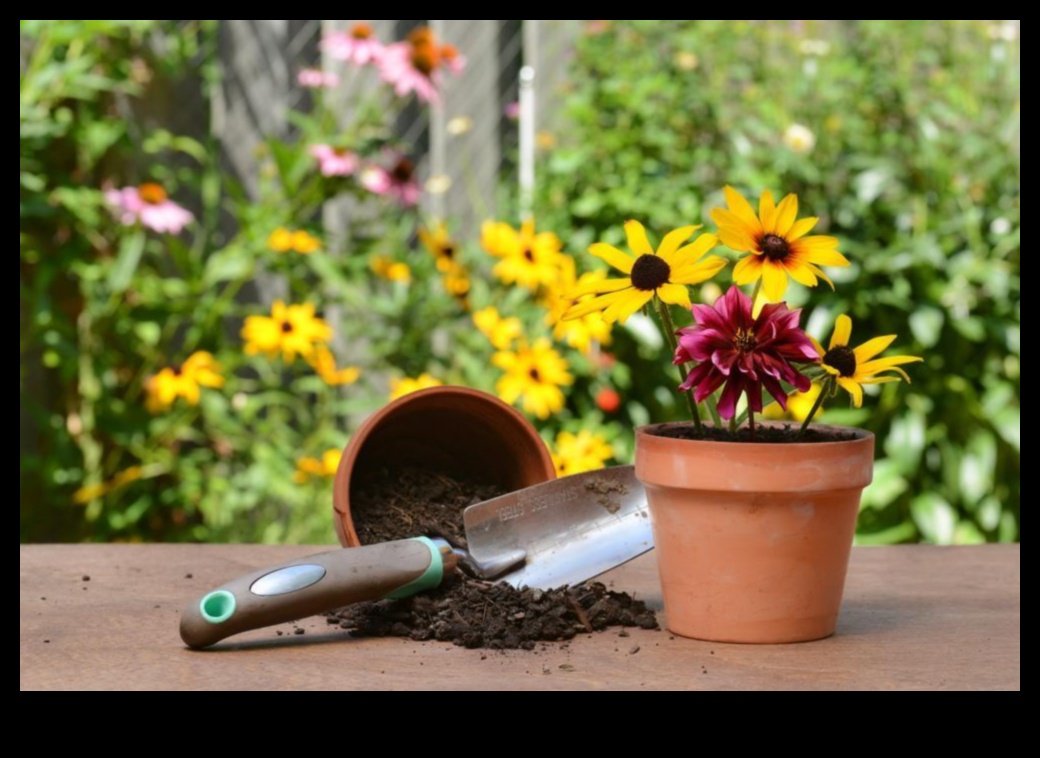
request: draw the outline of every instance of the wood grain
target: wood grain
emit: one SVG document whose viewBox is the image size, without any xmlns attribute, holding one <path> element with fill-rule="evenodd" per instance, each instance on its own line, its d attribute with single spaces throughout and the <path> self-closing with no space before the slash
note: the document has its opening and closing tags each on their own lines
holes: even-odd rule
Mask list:
<svg viewBox="0 0 1040 758">
<path fill-rule="evenodd" d="M 326 549 L 322 546 L 170 545 L 20 545 L 20 686 L 22 690 L 56 689 L 303 690 L 440 689 L 832 690 L 867 689 L 1020 690 L 1020 545 L 957 547 L 905 546 L 854 549 L 838 633 L 828 640 L 793 645 L 749 646 L 702 642 L 637 628 L 622 638 L 615 631 L 579 637 L 568 644 L 546 644 L 531 652 L 467 650 L 443 643 L 388 639 L 355 639 L 317 617 L 299 621 L 306 634 L 294 636 L 292 624 L 250 632 L 201 652 L 186 649 L 178 637 L 179 613 L 188 601 L 240 574 Z M 603 576 L 603 580 L 661 607 L 653 552 Z"/>
</svg>

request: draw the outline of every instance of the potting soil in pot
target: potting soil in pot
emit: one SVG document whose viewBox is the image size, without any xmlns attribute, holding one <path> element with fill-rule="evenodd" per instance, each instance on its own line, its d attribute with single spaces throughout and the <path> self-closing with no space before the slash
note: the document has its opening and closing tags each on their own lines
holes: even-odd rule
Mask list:
<svg viewBox="0 0 1040 758">
<path fill-rule="evenodd" d="M 655 613 L 626 593 L 609 591 L 602 583 L 592 582 L 554 590 L 516 589 L 507 584 L 477 580 L 458 573 L 436 589 L 405 599 L 360 603 L 326 614 L 328 620 L 360 636 L 396 636 L 422 640 L 448 641 L 470 648 L 484 647 L 494 649 L 534 648 L 534 642 L 568 640 L 583 632 L 602 631 L 612 626 L 658 629 Z M 501 488 L 459 480 L 440 473 L 410 468 L 377 471 L 357 484 L 351 495 L 353 522 L 363 545 L 421 535 L 444 538 L 455 546 L 466 548 L 462 513 L 467 506 L 505 493 Z"/>
</svg>

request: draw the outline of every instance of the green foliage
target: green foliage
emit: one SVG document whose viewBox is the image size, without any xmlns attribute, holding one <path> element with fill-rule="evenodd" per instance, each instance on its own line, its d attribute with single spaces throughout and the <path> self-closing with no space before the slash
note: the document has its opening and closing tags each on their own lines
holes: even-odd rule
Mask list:
<svg viewBox="0 0 1040 758">
<path fill-rule="evenodd" d="M 292 113 L 293 139 L 268 139 L 256 153 L 255 191 L 249 195 L 220 169 L 219 147 L 205 136 L 197 139 L 150 126 L 153 111 L 167 112 L 170 86 L 199 71 L 203 82 L 215 82 L 217 28 L 213 22 L 23 22 L 21 86 L 20 396 L 22 411 L 20 534 L 21 540 L 180 540 L 298 542 L 333 541 L 328 452 L 342 449 L 356 423 L 388 398 L 388 380 L 431 373 L 439 380 L 494 390 L 500 371 L 488 369 L 494 349 L 473 324 L 471 310 L 495 303 L 504 315 L 521 316 L 530 340 L 549 335 L 545 306 L 524 291 L 491 283 L 492 260 L 472 242 L 458 251 L 457 279 L 474 282 L 470 294 L 449 293 L 434 257 L 417 243 L 418 212 L 365 190 L 358 177 L 323 177 L 309 147 L 323 142 L 352 149 L 365 165 L 385 165 L 394 142 L 393 125 L 408 101 L 394 98 L 378 84 L 334 114 L 319 90 L 310 113 Z M 241 331 L 246 318 L 269 316 L 275 299 L 314 306 L 332 328 L 339 369 L 347 359 L 364 370 L 357 384 L 332 386 L 309 361 L 248 353 Z M 123 224 L 107 203 L 105 188 L 156 183 L 197 217 L 180 234 L 157 232 L 140 223 Z M 606 428 L 586 393 L 603 382 L 590 359 L 562 346 L 577 377 L 570 408 L 542 422 L 548 441 L 560 429 L 595 428 L 617 439 L 621 427 Z M 190 376 L 184 362 L 201 351 L 213 355 L 218 376 L 200 389 L 197 404 L 185 396 L 163 401 L 157 390 Z M 281 226 L 322 240 L 310 254 L 274 250 L 269 237 Z M 345 227 L 325 236 L 320 211 L 333 198 L 355 209 Z M 377 273 L 381 262 L 406 263 L 411 281 L 389 281 Z"/>
<path fill-rule="evenodd" d="M 863 544 L 923 540 L 942 543 L 1018 539 L 1020 518 L 1020 63 L 1016 26 L 997 22 L 941 21 L 781 22 L 728 21 L 594 22 L 579 41 L 565 98 L 568 120 L 547 160 L 541 190 L 542 221 L 568 240 L 574 253 L 596 239 L 620 242 L 620 219 L 637 218 L 656 231 L 707 220 L 710 208 L 723 205 L 720 188 L 727 183 L 754 197 L 764 188 L 798 194 L 803 213 L 821 217 L 819 229 L 838 236 L 853 266 L 832 272 L 838 291 L 791 289 L 791 303 L 806 306 L 809 332 L 825 338 L 837 313 L 851 314 L 854 345 L 878 334 L 899 334 L 894 352 L 925 356 L 925 364 L 910 367 L 914 385 L 884 385 L 863 411 L 843 411 L 832 402 L 826 420 L 864 425 L 879 434 L 876 480 L 865 496 L 859 539 Z M 659 398 L 652 388 L 667 381 L 655 352 L 633 339 L 619 343 L 619 355 L 633 363 L 628 410 L 633 421 L 682 411 L 670 396 Z M 816 142 L 811 149 L 783 137 L 794 123 L 808 128 Z"/>
</svg>

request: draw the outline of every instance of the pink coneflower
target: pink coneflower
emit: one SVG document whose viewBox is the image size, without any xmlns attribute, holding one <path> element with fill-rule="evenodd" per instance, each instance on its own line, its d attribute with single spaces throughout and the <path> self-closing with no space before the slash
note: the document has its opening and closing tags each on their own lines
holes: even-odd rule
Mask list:
<svg viewBox="0 0 1040 758">
<path fill-rule="evenodd" d="M 733 285 L 713 306 L 695 304 L 691 307 L 696 325 L 678 330 L 679 342 L 673 363 L 697 362 L 681 386 L 684 391 L 695 387 L 694 399 L 699 403 L 725 383 L 718 405 L 720 417 L 730 420 L 735 414 L 740 393 L 747 393 L 749 408 L 762 412 L 762 388 L 768 391 L 785 410 L 787 395 L 781 383 L 785 382 L 804 392 L 810 388 L 810 380 L 798 372 L 788 361 L 811 362 L 819 357 L 807 335 L 799 328 L 800 310 L 791 310 L 783 303 L 765 305 L 756 319 L 752 315 L 752 300 Z"/>
<path fill-rule="evenodd" d="M 415 165 L 413 161 L 404 155 L 396 157 L 389 169 L 375 165 L 367 167 L 361 174 L 361 183 L 365 188 L 374 193 L 394 198 L 401 205 L 407 207 L 415 206 L 420 199 L 421 189 L 415 174 Z"/>
<path fill-rule="evenodd" d="M 373 28 L 367 23 L 360 22 L 353 25 L 349 31 L 342 31 L 332 32 L 324 36 L 321 46 L 334 60 L 348 61 L 360 66 L 379 62 L 385 48 L 374 36 Z"/>
<path fill-rule="evenodd" d="M 344 148 L 337 148 L 327 144 L 314 144 L 309 149 L 310 154 L 318 160 L 320 172 L 325 176 L 348 176 L 355 173 L 359 164 L 358 156 L 354 152 Z"/>
<path fill-rule="evenodd" d="M 506 118 L 514 121 L 519 119 L 520 115 L 520 105 L 518 101 L 513 101 L 506 104 L 503 109 L 503 113 Z"/>
<path fill-rule="evenodd" d="M 163 187 L 155 183 L 145 183 L 137 187 L 128 186 L 121 189 L 108 188 L 104 192 L 105 198 L 121 222 L 127 226 L 139 222 L 145 227 L 155 231 L 177 234 L 194 218 L 192 213 L 169 199 Z"/>
<path fill-rule="evenodd" d="M 380 61 L 380 72 L 384 80 L 393 85 L 397 95 L 402 97 L 414 92 L 419 99 L 425 102 L 438 102 L 441 82 L 441 70 L 445 68 L 457 75 L 464 69 L 466 60 L 453 45 L 439 45 L 430 28 L 422 27 L 411 32 L 406 41 L 395 43 L 387 46 Z"/>
<path fill-rule="evenodd" d="M 297 82 L 300 86 L 308 88 L 332 88 L 338 86 L 340 80 L 338 75 L 332 72 L 326 72 L 316 68 L 305 68 L 298 72 L 297 77 Z"/>
</svg>

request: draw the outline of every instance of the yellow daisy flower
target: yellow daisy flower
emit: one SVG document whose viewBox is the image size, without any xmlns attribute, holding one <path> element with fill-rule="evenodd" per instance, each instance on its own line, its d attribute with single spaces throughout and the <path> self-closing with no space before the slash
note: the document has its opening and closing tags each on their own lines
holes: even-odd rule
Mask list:
<svg viewBox="0 0 1040 758">
<path fill-rule="evenodd" d="M 446 291 L 460 302 L 464 307 L 468 309 L 468 304 L 467 297 L 471 288 L 471 283 L 467 270 L 460 263 L 454 263 L 443 271 L 442 281 Z"/>
<path fill-rule="evenodd" d="M 297 253 L 304 254 L 310 254 L 321 248 L 321 241 L 316 237 L 303 230 L 296 230 L 292 236 L 292 247 Z"/>
<path fill-rule="evenodd" d="M 337 368 L 334 355 L 328 347 L 322 345 L 317 347 L 308 359 L 308 361 L 317 374 L 330 386 L 347 385 L 355 383 L 361 375 L 361 369 L 354 367 L 347 367 Z"/>
<path fill-rule="evenodd" d="M 482 232 L 482 244 L 489 253 L 502 259 L 493 268 L 494 275 L 505 284 L 517 284 L 533 291 L 542 286 L 551 286 L 557 277 L 561 254 L 561 242 L 553 232 L 536 233 L 534 220 L 526 220 L 518 231 L 506 224 L 495 222 L 485 222 Z"/>
<path fill-rule="evenodd" d="M 420 228 L 418 235 L 421 242 L 435 258 L 438 271 L 445 273 L 449 272 L 456 264 L 456 258 L 459 251 L 459 245 L 448 233 L 446 226 L 443 222 L 439 222 L 433 227 L 432 231 L 426 228 Z"/>
<path fill-rule="evenodd" d="M 910 377 L 898 366 L 922 361 L 922 357 L 908 356 L 894 356 L 878 359 L 874 358 L 889 347 L 897 335 L 888 335 L 874 338 L 855 348 L 849 348 L 852 325 L 851 319 L 843 314 L 838 316 L 828 349 L 824 350 L 820 343 L 811 338 L 820 357 L 819 364 L 827 374 L 836 378 L 837 383 L 850 394 L 855 407 L 861 407 L 863 398 L 862 385 L 884 383 L 897 381 L 901 378 L 910 383 Z M 893 370 L 899 376 L 878 376 Z"/>
<path fill-rule="evenodd" d="M 370 269 L 379 276 L 389 281 L 407 283 L 411 281 L 411 270 L 407 263 L 399 262 L 395 262 L 386 255 L 376 255 L 370 261 Z"/>
<path fill-rule="evenodd" d="M 333 448 L 325 451 L 321 458 L 307 456 L 299 459 L 296 465 L 296 470 L 293 475 L 293 480 L 297 483 L 302 484 L 307 482 L 312 478 L 330 478 L 335 476 L 342 454 L 340 449 Z"/>
<path fill-rule="evenodd" d="M 424 373 L 415 378 L 402 378 L 392 379 L 390 385 L 390 393 L 389 400 L 393 400 L 419 390 L 443 385 L 444 383 L 427 373 Z"/>
<path fill-rule="evenodd" d="M 728 209 L 716 208 L 710 214 L 719 227 L 719 237 L 722 243 L 735 251 L 752 253 L 737 262 L 733 272 L 734 282 L 739 285 L 751 284 L 762 278 L 762 292 L 769 302 L 781 302 L 788 286 L 788 277 L 806 286 L 814 287 L 821 278 L 833 287 L 833 283 L 818 266 L 846 266 L 850 263 L 837 249 L 839 242 L 835 237 L 818 235 L 806 236 L 816 225 L 818 218 L 808 217 L 796 220 L 798 209 L 797 195 L 788 194 L 777 206 L 769 189 L 762 192 L 757 215 L 745 197 L 727 185 L 724 190 Z"/>
<path fill-rule="evenodd" d="M 601 435 L 582 429 L 577 435 L 569 432 L 560 432 L 556 439 L 552 456 L 558 476 L 565 476 L 603 468 L 613 455 L 612 448 Z"/>
<path fill-rule="evenodd" d="M 611 341 L 612 324 L 606 321 L 600 312 L 592 312 L 578 318 L 567 320 L 562 319 L 565 313 L 575 302 L 565 296 L 578 288 L 585 288 L 594 283 L 603 281 L 607 276 L 603 270 L 586 273 L 576 279 L 574 260 L 568 256 L 562 256 L 562 264 L 558 281 L 543 303 L 549 310 L 545 319 L 546 325 L 553 327 L 553 339 L 558 342 L 563 342 L 585 354 L 590 354 L 594 344 L 609 345 Z M 593 295 L 587 295 L 584 299 L 591 299 Z"/>
<path fill-rule="evenodd" d="M 726 261 L 716 255 L 700 260 L 719 242 L 714 234 L 702 234 L 689 244 L 684 244 L 699 227 L 694 225 L 681 227 L 668 233 L 655 252 L 648 239 L 644 226 L 638 221 L 631 220 L 624 223 L 628 245 L 635 258 L 606 243 L 596 243 L 590 246 L 589 252 L 629 276 L 624 278 L 589 282 L 576 288 L 568 297 L 576 300 L 591 293 L 598 296 L 572 305 L 563 315 L 564 320 L 575 319 L 600 310 L 606 321 L 623 323 L 630 316 L 652 300 L 655 295 L 664 302 L 690 308 L 691 304 L 686 285 L 698 284 L 709 279 L 725 266 Z"/>
<path fill-rule="evenodd" d="M 288 252 L 292 249 L 293 243 L 293 232 L 285 227 L 278 227 L 268 236 L 267 244 L 270 249 L 276 252 L 283 253 Z"/>
<path fill-rule="evenodd" d="M 490 306 L 473 313 L 473 322 L 477 327 L 489 340 L 496 350 L 507 350 L 522 333 L 522 325 L 518 317 L 502 318 L 496 308 Z"/>
<path fill-rule="evenodd" d="M 263 354 L 271 358 L 281 353 L 287 363 L 293 362 L 298 354 L 306 358 L 312 355 L 317 346 L 328 342 L 332 336 L 331 327 L 323 320 L 315 316 L 314 304 L 287 305 L 279 299 L 273 304 L 270 316 L 248 316 L 240 333 L 246 343 L 245 352 L 249 355 Z"/>
<path fill-rule="evenodd" d="M 310 254 L 321 248 L 321 240 L 303 230 L 293 231 L 284 227 L 279 227 L 270 234 L 267 241 L 268 247 L 275 252 L 284 253 L 292 251 L 302 254 Z"/>
<path fill-rule="evenodd" d="M 521 343 L 515 351 L 499 351 L 492 356 L 492 364 L 504 370 L 505 374 L 496 382 L 496 392 L 503 401 L 513 404 L 520 400 L 524 411 L 543 419 L 563 408 L 564 396 L 560 387 L 572 384 L 573 380 L 567 363 L 552 346 L 548 338 L 540 338 L 531 347 Z"/>
<path fill-rule="evenodd" d="M 146 397 L 146 408 L 154 413 L 169 409 L 179 396 L 192 405 L 198 404 L 200 397 L 200 387 L 218 388 L 223 386 L 224 378 L 220 373 L 220 367 L 210 352 L 204 351 L 196 351 L 178 367 L 165 367 L 157 374 L 149 378 L 145 383 Z"/>
</svg>

